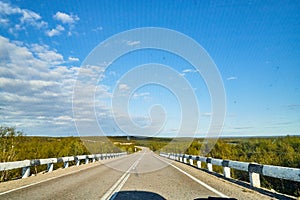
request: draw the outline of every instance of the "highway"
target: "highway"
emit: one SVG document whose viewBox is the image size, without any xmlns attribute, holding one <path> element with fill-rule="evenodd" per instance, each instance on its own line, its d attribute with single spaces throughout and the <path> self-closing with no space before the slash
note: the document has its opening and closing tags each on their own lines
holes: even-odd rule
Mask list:
<svg viewBox="0 0 300 200">
<path fill-rule="evenodd" d="M 50 173 L 40 174 L 34 177 L 1 183 L 0 186 L 0 199 L 31 199 L 114 199 L 188 199 L 207 198 L 208 196 L 221 197 L 233 197 L 239 199 L 270 199 L 270 197 L 261 194 L 247 189 L 187 165 L 169 160 L 158 156 L 144 147 L 143 150 L 137 153 L 122 157 L 89 164 L 76 167 L 76 166 L 65 169 L 56 170 Z"/>
</svg>

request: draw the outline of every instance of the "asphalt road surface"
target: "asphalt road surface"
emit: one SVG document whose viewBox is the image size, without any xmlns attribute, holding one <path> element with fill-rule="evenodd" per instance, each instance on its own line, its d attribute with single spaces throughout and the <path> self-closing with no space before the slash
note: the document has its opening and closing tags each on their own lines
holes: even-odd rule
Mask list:
<svg viewBox="0 0 300 200">
<path fill-rule="evenodd" d="M 217 197 L 231 197 L 239 199 L 270 199 L 272 198 L 250 190 L 187 165 L 169 160 L 159 156 L 144 147 L 141 152 L 118 158 L 103 161 L 85 165 L 71 167 L 66 169 L 60 169 L 52 172 L 14 181 L 5 182 L 0 184 L 0 199 L 20 199 L 24 200 L 28 199 L 32 200 L 37 199 L 135 199 L 152 199 L 156 200 L 163 199 L 189 199 L 206 198 L 210 196 Z"/>
</svg>

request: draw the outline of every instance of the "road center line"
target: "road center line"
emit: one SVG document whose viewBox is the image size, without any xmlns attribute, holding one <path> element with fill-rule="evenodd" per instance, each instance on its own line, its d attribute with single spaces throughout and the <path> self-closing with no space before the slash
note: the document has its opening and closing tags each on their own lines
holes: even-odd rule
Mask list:
<svg viewBox="0 0 300 200">
<path fill-rule="evenodd" d="M 222 193 L 210 186 L 198 179 L 190 174 L 186 172 L 174 165 L 165 161 L 166 160 L 162 160 L 159 156 L 155 155 L 155 157 L 164 162 L 173 167 L 190 178 L 204 187 L 223 198 L 229 198 L 229 197 Z"/>
<path fill-rule="evenodd" d="M 117 192 L 119 192 L 130 176 L 130 171 L 136 167 L 144 155 L 146 153 L 144 152 L 139 159 L 136 160 L 129 168 L 118 180 L 102 197 L 101 200 L 105 200 L 110 199 L 110 200 L 114 199 Z"/>
</svg>

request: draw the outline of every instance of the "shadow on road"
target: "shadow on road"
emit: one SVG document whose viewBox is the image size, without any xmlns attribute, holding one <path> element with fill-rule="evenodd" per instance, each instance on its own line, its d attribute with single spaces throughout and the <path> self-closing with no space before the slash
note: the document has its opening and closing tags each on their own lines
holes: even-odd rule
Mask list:
<svg viewBox="0 0 300 200">
<path fill-rule="evenodd" d="M 156 193 L 144 191 L 119 191 L 121 192 L 117 192 L 109 199 L 112 200 L 138 200 L 142 199 L 153 200 L 166 200 L 165 198 L 160 195 Z"/>
</svg>

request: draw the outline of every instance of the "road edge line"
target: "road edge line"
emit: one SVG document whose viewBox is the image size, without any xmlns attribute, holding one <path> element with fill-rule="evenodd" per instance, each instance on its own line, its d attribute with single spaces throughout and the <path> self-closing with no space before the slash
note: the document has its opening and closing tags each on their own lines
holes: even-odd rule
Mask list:
<svg viewBox="0 0 300 200">
<path fill-rule="evenodd" d="M 166 163 L 176 169 L 190 178 L 204 187 L 212 192 L 213 192 L 221 197 L 225 198 L 229 198 L 228 196 L 220 192 L 214 188 L 203 182 L 192 175 L 188 173 L 176 166 L 172 164 L 167 162 L 168 161 L 163 160 L 158 156 L 156 155 L 157 158 L 162 161 Z"/>
</svg>

